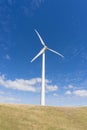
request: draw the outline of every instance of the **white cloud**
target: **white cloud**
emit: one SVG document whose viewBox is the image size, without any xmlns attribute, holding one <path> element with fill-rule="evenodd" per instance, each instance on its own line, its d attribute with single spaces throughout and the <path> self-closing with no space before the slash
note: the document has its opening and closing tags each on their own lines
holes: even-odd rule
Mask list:
<svg viewBox="0 0 87 130">
<path fill-rule="evenodd" d="M 69 90 L 64 93 L 67 95 L 71 95 L 72 94 L 70 90 Z"/>
<path fill-rule="evenodd" d="M 5 59 L 10 60 L 12 58 L 7 54 L 6 53 Z"/>
<path fill-rule="evenodd" d="M 54 93 L 53 96 L 58 97 L 58 94 L 56 93 Z"/>
<path fill-rule="evenodd" d="M 77 96 L 83 97 L 87 97 L 87 90 L 75 90 L 72 92 L 69 90 L 68 90 L 64 93 L 67 95 L 73 95 L 73 94 Z"/>
<path fill-rule="evenodd" d="M 5 103 L 20 103 L 21 101 L 21 99 L 17 97 L 15 97 L 10 93 L 3 91 L 0 90 L 0 102 Z"/>
<path fill-rule="evenodd" d="M 35 9 L 40 7 L 40 5 L 45 1 L 43 0 L 32 0 L 31 5 L 32 9 Z"/>
<path fill-rule="evenodd" d="M 2 91 L 0 91 L 0 95 L 3 95 L 5 93 Z"/>
<path fill-rule="evenodd" d="M 0 95 L 0 102 L 2 102 L 9 103 L 7 102 L 12 103 L 17 102 L 15 103 L 19 102 L 17 103 L 21 102 L 21 99 L 16 98 L 11 96 L 7 96 L 3 95 L 5 96 Z"/>
<path fill-rule="evenodd" d="M 81 97 L 87 97 L 87 90 L 77 90 L 72 93 L 74 94 Z"/>
<path fill-rule="evenodd" d="M 23 91 L 38 92 L 40 91 L 41 87 L 41 78 L 34 78 L 27 80 L 23 79 L 19 79 L 11 80 L 6 79 L 5 75 L 1 75 L 0 78 L 0 86 L 2 86 L 8 88 L 15 89 Z M 50 85 L 48 84 L 52 82 L 46 79 L 46 88 L 48 92 L 52 91 L 56 91 L 58 88 L 58 86 L 54 85 Z"/>
<path fill-rule="evenodd" d="M 70 84 L 69 85 L 64 87 L 66 89 L 72 89 L 76 87 Z"/>
<path fill-rule="evenodd" d="M 54 92 L 52 91 L 57 91 L 58 90 L 58 86 L 56 85 L 46 85 L 46 86 L 47 91 Z"/>
<path fill-rule="evenodd" d="M 68 88 L 72 89 L 73 87 L 74 89 L 74 86 L 70 84 L 69 86 L 68 84 Z"/>
<path fill-rule="evenodd" d="M 30 91 L 35 92 L 36 91 L 34 87 L 31 85 L 33 85 L 40 80 L 37 78 L 34 80 L 35 79 L 29 80 L 20 79 L 12 80 L 7 80 L 3 74 L 1 77 L 0 75 L 0 86 L 2 86 L 8 88 L 20 90 L 25 91 Z"/>
</svg>

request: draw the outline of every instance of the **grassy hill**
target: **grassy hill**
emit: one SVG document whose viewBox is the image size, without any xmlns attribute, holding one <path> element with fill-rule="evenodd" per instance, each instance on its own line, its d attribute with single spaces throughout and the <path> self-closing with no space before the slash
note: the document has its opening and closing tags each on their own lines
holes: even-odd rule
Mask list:
<svg viewBox="0 0 87 130">
<path fill-rule="evenodd" d="M 0 130 L 86 130 L 87 128 L 87 107 L 42 107 L 38 106 L 20 105 L 9 105 L 1 104 L 0 107 Z"/>
</svg>

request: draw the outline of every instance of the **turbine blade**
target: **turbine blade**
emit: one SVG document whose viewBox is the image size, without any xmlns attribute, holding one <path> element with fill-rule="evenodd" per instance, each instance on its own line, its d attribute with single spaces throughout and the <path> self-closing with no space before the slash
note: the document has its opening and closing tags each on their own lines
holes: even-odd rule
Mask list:
<svg viewBox="0 0 87 130">
<path fill-rule="evenodd" d="M 45 44 L 43 40 L 37 30 L 35 30 L 35 31 L 41 42 L 44 47 L 45 45 Z"/>
<path fill-rule="evenodd" d="M 32 62 L 36 59 L 44 52 L 44 48 L 30 61 Z"/>
<path fill-rule="evenodd" d="M 65 57 L 61 54 L 49 48 L 47 48 L 48 50 L 62 57 L 63 58 Z"/>
</svg>

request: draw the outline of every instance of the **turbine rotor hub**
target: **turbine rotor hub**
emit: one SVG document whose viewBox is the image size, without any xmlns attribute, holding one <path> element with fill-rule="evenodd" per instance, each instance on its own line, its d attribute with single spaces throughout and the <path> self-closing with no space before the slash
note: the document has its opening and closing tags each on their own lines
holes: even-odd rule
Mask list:
<svg viewBox="0 0 87 130">
<path fill-rule="evenodd" d="M 46 47 L 45 45 L 44 50 L 47 50 L 47 46 Z"/>
</svg>

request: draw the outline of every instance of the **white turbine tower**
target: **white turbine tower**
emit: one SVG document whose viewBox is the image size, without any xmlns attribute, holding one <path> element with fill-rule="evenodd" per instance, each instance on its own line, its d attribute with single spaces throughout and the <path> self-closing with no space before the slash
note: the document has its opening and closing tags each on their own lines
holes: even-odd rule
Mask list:
<svg viewBox="0 0 87 130">
<path fill-rule="evenodd" d="M 43 47 L 40 51 L 31 61 L 32 63 L 36 58 L 37 60 L 37 56 L 38 58 L 42 53 L 42 82 L 41 95 L 41 105 L 43 105 L 44 107 L 45 103 L 45 51 L 48 50 L 62 57 L 62 58 L 65 57 L 61 54 L 47 47 L 40 35 L 36 29 L 35 31 L 41 42 L 43 46 Z"/>
</svg>

